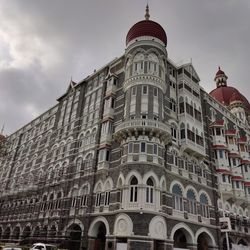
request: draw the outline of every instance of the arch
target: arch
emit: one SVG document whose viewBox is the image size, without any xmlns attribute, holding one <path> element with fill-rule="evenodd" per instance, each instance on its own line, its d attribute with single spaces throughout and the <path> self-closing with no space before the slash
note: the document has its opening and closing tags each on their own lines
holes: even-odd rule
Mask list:
<svg viewBox="0 0 250 250">
<path fill-rule="evenodd" d="M 153 238 L 158 239 L 165 240 L 167 237 L 167 227 L 165 219 L 161 216 L 156 216 L 152 218 L 149 224 L 149 236 Z"/>
<path fill-rule="evenodd" d="M 90 190 L 90 184 L 89 183 L 85 183 L 80 187 L 79 191 L 79 195 L 84 195 L 89 194 Z"/>
<path fill-rule="evenodd" d="M 185 190 L 183 186 L 180 182 L 176 181 L 172 181 L 172 183 L 170 185 L 170 192 L 172 192 L 174 186 L 177 185 L 178 185 L 182 192 L 182 196 L 184 191 Z"/>
<path fill-rule="evenodd" d="M 29 238 L 31 235 L 32 230 L 31 229 L 31 225 L 29 222 L 24 228 L 22 232 L 22 236 L 25 240 L 25 238 Z"/>
<path fill-rule="evenodd" d="M 166 183 L 166 179 L 163 175 L 160 180 L 160 187 L 162 191 L 166 191 L 167 190 Z"/>
<path fill-rule="evenodd" d="M 11 229 L 10 225 L 8 225 L 3 232 L 3 237 L 1 237 L 5 240 L 8 240 L 10 238 L 11 234 Z"/>
<path fill-rule="evenodd" d="M 94 193 L 99 192 L 105 191 L 104 190 L 103 184 L 101 180 L 99 180 L 96 184 L 94 188 Z"/>
<path fill-rule="evenodd" d="M 21 229 L 20 225 L 16 225 L 14 229 L 13 230 L 12 234 L 12 238 L 18 240 L 20 236 L 21 230 Z"/>
<path fill-rule="evenodd" d="M 33 231 L 32 235 L 33 233 L 33 238 L 38 238 L 40 234 L 40 230 L 41 226 L 40 224 L 41 223 L 37 224 L 38 225 L 34 227 Z"/>
<path fill-rule="evenodd" d="M 159 180 L 157 176 L 153 171 L 148 171 L 150 172 L 145 173 L 143 177 L 143 184 L 147 184 L 145 183 L 147 182 L 149 178 L 153 179 L 154 185 L 158 187 L 159 187 Z"/>
<path fill-rule="evenodd" d="M 75 222 L 73 223 L 67 227 L 66 232 L 67 239 L 68 239 L 66 244 L 66 248 L 70 250 L 80 250 L 81 243 L 81 239 L 83 234 L 83 230 L 81 226 L 83 224 L 75 223 Z"/>
<path fill-rule="evenodd" d="M 207 238 L 208 242 L 208 245 L 211 246 L 215 247 L 217 245 L 213 235 L 212 234 L 207 228 L 203 227 L 201 228 L 199 228 L 195 234 L 195 242 L 198 243 L 198 238 L 201 234 L 205 234 Z"/>
<path fill-rule="evenodd" d="M 116 217 L 114 225 L 114 235 L 119 236 L 119 235 L 124 236 L 129 236 L 133 235 L 133 223 L 130 217 L 126 214 L 120 214 Z"/>
<path fill-rule="evenodd" d="M 124 176 L 121 172 L 118 178 L 117 185 L 117 187 L 120 187 L 124 185 L 125 181 L 125 180 Z"/>
<path fill-rule="evenodd" d="M 232 210 L 230 205 L 229 202 L 226 201 L 224 207 L 224 208 L 227 212 L 231 212 Z"/>
<path fill-rule="evenodd" d="M 97 230 L 100 222 L 101 222 L 105 225 L 106 229 L 106 235 L 110 235 L 109 224 L 107 220 L 107 219 L 102 216 L 98 216 L 100 217 L 95 218 L 91 224 L 89 228 L 88 236 L 92 237 L 96 237 L 97 235 Z"/>
<path fill-rule="evenodd" d="M 125 180 L 125 184 L 128 185 L 129 185 L 130 182 L 133 176 L 134 178 L 134 175 L 137 179 L 139 184 L 142 183 L 142 178 L 139 172 L 138 172 L 134 170 L 132 171 L 130 171 L 127 175 Z"/>
<path fill-rule="evenodd" d="M 208 203 L 208 205 L 209 205 L 213 204 L 211 202 L 211 200 L 208 194 L 206 194 L 208 193 L 203 190 L 200 190 L 198 194 L 199 198 L 200 201 L 201 196 L 202 198 L 204 194 L 205 195 L 207 199 Z"/>
<path fill-rule="evenodd" d="M 198 196 L 199 198 L 197 191 L 192 185 L 187 185 L 189 186 L 186 186 L 184 194 L 185 197 L 188 197 L 188 192 L 191 190 L 193 192 L 195 196 L 195 200 L 197 200 Z"/>
<path fill-rule="evenodd" d="M 48 236 L 53 239 L 54 238 L 56 237 L 58 230 L 58 226 L 56 222 L 55 222 L 49 226 L 49 231 Z"/>
<path fill-rule="evenodd" d="M 170 236 L 170 240 L 173 240 L 174 242 L 174 236 L 177 230 L 183 230 L 183 232 L 186 237 L 188 243 L 190 244 L 194 244 L 195 242 L 195 238 L 192 230 L 184 223 L 179 223 L 175 225 L 172 229 Z"/>
<path fill-rule="evenodd" d="M 248 242 L 246 240 L 242 239 L 238 240 L 237 246 L 238 245 L 248 246 Z"/>
<path fill-rule="evenodd" d="M 109 178 L 105 181 L 104 186 L 104 190 L 109 190 L 113 189 L 113 181 L 111 177 L 107 177 Z"/>
</svg>

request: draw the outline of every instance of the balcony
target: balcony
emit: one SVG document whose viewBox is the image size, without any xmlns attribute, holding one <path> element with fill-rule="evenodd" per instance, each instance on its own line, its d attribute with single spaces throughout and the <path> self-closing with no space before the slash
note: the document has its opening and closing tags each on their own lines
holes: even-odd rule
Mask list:
<svg viewBox="0 0 250 250">
<path fill-rule="evenodd" d="M 171 137 L 170 126 L 162 122 L 154 120 L 142 119 L 135 119 L 131 120 L 125 121 L 118 125 L 115 129 L 115 138 L 119 141 L 123 140 L 122 139 L 132 135 L 137 135 L 141 132 L 143 133 L 148 132 L 152 136 L 158 137 L 158 138 L 162 140 L 167 144 L 171 139 Z"/>
<path fill-rule="evenodd" d="M 200 158 L 200 157 L 204 157 L 206 155 L 205 150 L 205 148 L 188 139 L 182 139 L 181 143 L 181 147 L 183 151 L 193 155 Z"/>
</svg>

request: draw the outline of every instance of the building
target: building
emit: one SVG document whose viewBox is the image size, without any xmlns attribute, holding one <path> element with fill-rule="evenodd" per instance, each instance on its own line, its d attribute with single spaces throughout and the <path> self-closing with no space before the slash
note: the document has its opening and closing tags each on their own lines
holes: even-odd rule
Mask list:
<svg viewBox="0 0 250 250">
<path fill-rule="evenodd" d="M 250 222 L 248 213 L 250 197 L 249 123 L 250 105 L 244 96 L 236 89 L 227 86 L 227 78 L 223 70 L 218 71 L 215 78 L 217 88 L 208 94 L 199 86 L 200 78 L 191 63 L 178 66 L 168 58 L 166 33 L 159 24 L 149 19 L 149 11 L 147 6 L 145 19 L 132 26 L 127 35 L 125 53 L 120 57 L 112 61 L 80 82 L 71 81 L 64 95 L 58 98 L 56 105 L 5 139 L 8 151 L 0 160 L 0 242 L 15 241 L 25 244 L 38 241 L 43 241 L 59 243 L 63 247 L 75 250 L 81 249 L 98 250 L 109 249 L 158 250 L 178 248 L 197 249 L 221 249 L 226 247 L 226 234 L 219 230 L 219 217 L 227 216 L 231 220 L 232 228 L 228 234 L 229 240 L 234 244 L 250 245 Z"/>
</svg>

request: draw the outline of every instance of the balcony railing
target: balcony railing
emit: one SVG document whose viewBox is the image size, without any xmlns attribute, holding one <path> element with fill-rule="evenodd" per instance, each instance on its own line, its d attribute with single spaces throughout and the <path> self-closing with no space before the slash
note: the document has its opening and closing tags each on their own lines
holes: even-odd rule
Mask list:
<svg viewBox="0 0 250 250">
<path fill-rule="evenodd" d="M 130 120 L 122 122 L 122 123 L 115 128 L 115 134 L 116 138 L 125 133 L 125 134 L 134 133 L 135 131 L 139 132 L 140 131 L 149 131 L 154 133 L 159 134 L 160 137 L 163 136 L 165 140 L 170 140 L 170 126 L 164 123 L 157 120 L 141 119 L 132 119 L 134 120 Z"/>
</svg>

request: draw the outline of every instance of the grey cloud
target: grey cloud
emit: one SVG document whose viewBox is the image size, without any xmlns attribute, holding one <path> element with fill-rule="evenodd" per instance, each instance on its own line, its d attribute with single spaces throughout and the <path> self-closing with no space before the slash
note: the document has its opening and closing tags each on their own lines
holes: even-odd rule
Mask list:
<svg viewBox="0 0 250 250">
<path fill-rule="evenodd" d="M 5 121 L 7 134 L 13 132 L 21 126 L 33 119 L 35 114 L 39 114 L 56 103 L 56 98 L 65 92 L 71 76 L 76 80 L 80 80 L 115 57 L 119 56 L 124 53 L 126 33 L 134 23 L 144 18 L 145 0 L 136 1 L 108 0 L 103 1 L 91 0 L 52 0 L 35 1 L 31 0 L 3 0 L 0 4 L 0 19 L 1 23 L 0 36 L 5 35 L 7 40 L 0 40 L 0 102 L 0 126 Z M 208 1 L 192 0 L 187 1 L 179 0 L 173 1 L 160 0 L 149 2 L 151 18 L 161 24 L 167 32 L 169 57 L 177 62 L 187 62 L 192 58 L 193 63 L 201 79 L 201 85 L 208 91 L 212 90 L 215 86 L 213 79 L 219 65 L 223 68 L 229 77 L 229 84 L 231 83 L 249 98 L 248 87 L 248 65 L 250 37 L 249 26 L 250 20 L 249 13 L 250 5 L 248 1 L 240 0 L 212 0 Z M 14 62 L 18 63 L 6 68 L 6 64 Z"/>
</svg>

